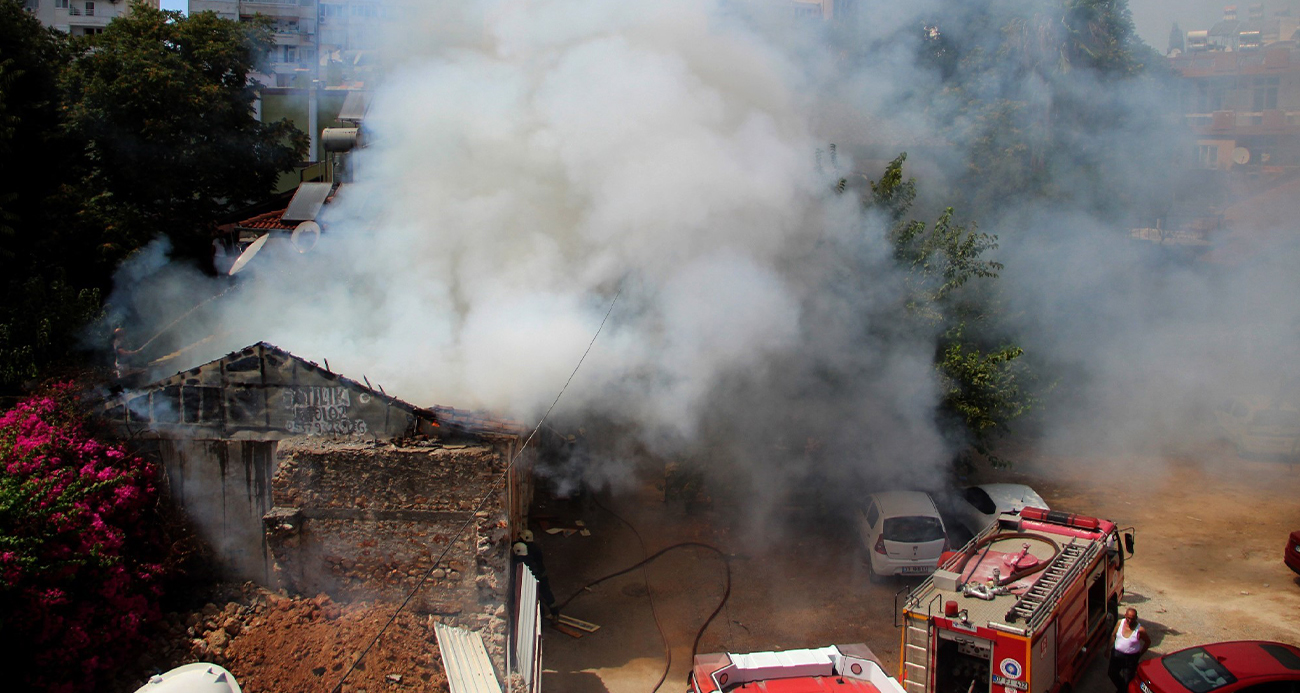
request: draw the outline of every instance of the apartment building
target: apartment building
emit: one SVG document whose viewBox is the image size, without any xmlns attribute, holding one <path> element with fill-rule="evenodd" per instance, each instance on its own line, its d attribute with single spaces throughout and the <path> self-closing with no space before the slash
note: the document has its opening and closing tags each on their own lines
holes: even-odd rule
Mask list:
<svg viewBox="0 0 1300 693">
<path fill-rule="evenodd" d="M 327 68 L 332 65 L 340 67 L 346 71 L 362 62 L 367 52 L 375 50 L 381 45 L 387 22 L 395 18 L 395 0 L 189 0 L 190 13 L 212 11 L 225 18 L 249 21 L 258 15 L 270 18 L 273 23 L 275 45 L 270 58 L 269 75 L 278 87 L 301 86 L 304 80 L 327 79 Z"/>
<path fill-rule="evenodd" d="M 42 24 L 76 36 L 99 34 L 113 18 L 127 14 L 130 6 L 129 0 L 23 0 L 24 7 L 38 18 Z M 159 0 L 146 0 L 146 4 L 155 8 L 159 8 Z"/>
<path fill-rule="evenodd" d="M 1284 9 L 1267 18 L 1263 4 L 1254 4 L 1245 20 L 1239 20 L 1236 5 L 1225 7 L 1223 19 L 1209 30 L 1188 32 L 1185 52 L 1176 51 L 1169 57 L 1171 65 L 1180 76 L 1179 97 L 1186 124 L 1197 136 L 1195 163 L 1201 168 L 1267 175 L 1300 172 L 1300 35 L 1300 21 Z"/>
</svg>

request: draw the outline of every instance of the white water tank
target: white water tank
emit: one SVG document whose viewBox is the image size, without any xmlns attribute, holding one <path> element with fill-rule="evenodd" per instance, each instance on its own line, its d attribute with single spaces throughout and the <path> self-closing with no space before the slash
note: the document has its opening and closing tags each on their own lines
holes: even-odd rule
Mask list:
<svg viewBox="0 0 1300 693">
<path fill-rule="evenodd" d="M 193 663 L 176 668 L 163 674 L 153 676 L 145 685 L 137 689 L 136 693 L 242 693 L 240 687 L 231 673 L 219 665 L 208 663 Z"/>
</svg>

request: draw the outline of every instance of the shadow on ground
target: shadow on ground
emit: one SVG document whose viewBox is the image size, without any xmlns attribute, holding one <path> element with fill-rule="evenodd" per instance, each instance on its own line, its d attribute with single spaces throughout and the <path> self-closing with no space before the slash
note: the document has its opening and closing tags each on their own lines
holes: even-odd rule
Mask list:
<svg viewBox="0 0 1300 693">
<path fill-rule="evenodd" d="M 603 682 L 594 672 L 567 672 L 545 671 L 542 678 L 542 686 L 544 690 L 563 691 L 570 693 L 610 693 Z"/>
</svg>

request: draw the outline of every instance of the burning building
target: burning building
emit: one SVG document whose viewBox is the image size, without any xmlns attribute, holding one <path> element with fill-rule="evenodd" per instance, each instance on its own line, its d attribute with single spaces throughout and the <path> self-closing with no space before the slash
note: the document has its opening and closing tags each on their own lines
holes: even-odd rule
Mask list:
<svg viewBox="0 0 1300 693">
<path fill-rule="evenodd" d="M 509 587 L 509 539 L 526 525 L 531 489 L 528 459 L 521 456 L 521 430 L 512 424 L 445 407 L 421 408 L 266 343 L 258 343 L 162 380 L 115 395 L 104 403 L 104 413 L 136 448 L 160 460 L 172 498 L 190 516 L 199 535 L 211 546 L 223 577 L 281 587 L 308 594 L 323 592 L 342 598 L 401 598 L 428 576 L 415 608 L 496 633 L 504 633 L 501 607 Z M 446 547 L 445 559 L 433 564 Z"/>
</svg>

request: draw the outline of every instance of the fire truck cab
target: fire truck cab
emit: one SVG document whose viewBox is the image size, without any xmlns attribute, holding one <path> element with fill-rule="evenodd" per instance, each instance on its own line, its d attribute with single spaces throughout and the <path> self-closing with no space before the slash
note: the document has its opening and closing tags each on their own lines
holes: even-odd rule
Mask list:
<svg viewBox="0 0 1300 693">
<path fill-rule="evenodd" d="M 689 680 L 688 693 L 725 693 L 735 690 L 792 693 L 906 693 L 896 680 L 886 674 L 880 662 L 865 644 L 850 644 L 816 648 L 742 654 L 716 653 L 695 656 Z"/>
<path fill-rule="evenodd" d="M 1003 514 L 962 549 L 941 559 L 939 569 L 904 597 L 900 608 L 902 635 L 900 678 L 907 693 L 1053 693 L 1070 690 L 1094 655 L 1107 647 L 1123 593 L 1124 559 L 1134 550 L 1131 530 L 1121 531 L 1110 521 L 1027 506 L 1017 514 Z"/>
</svg>

